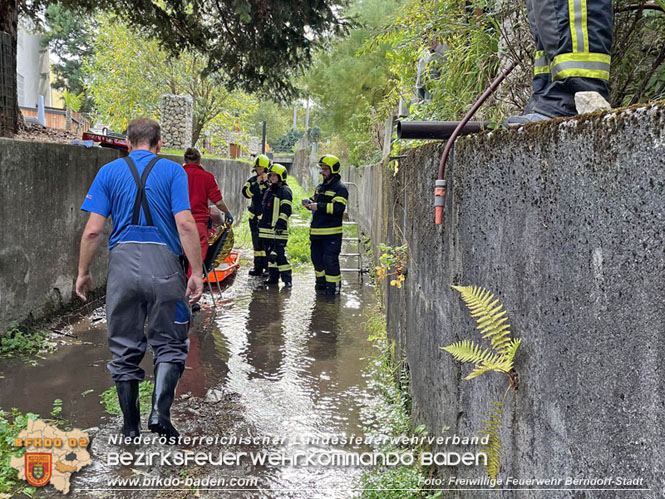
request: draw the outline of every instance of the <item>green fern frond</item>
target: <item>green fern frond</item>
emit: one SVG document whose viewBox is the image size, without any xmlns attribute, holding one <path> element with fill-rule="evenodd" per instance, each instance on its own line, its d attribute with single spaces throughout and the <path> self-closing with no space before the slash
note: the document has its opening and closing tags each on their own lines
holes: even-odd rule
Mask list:
<svg viewBox="0 0 665 499">
<path fill-rule="evenodd" d="M 440 348 L 452 354 L 455 359 L 461 362 L 471 362 L 478 365 L 486 363 L 497 363 L 498 355 L 493 353 L 488 349 L 483 350 L 480 346 L 469 340 L 464 340 L 445 347 Z"/>
<path fill-rule="evenodd" d="M 510 357 L 496 354 L 488 349 L 483 350 L 480 346 L 473 342 L 468 340 L 464 340 L 445 347 L 441 347 L 441 349 L 447 351 L 457 360 L 461 362 L 470 362 L 475 364 L 475 368 L 465 379 L 471 379 L 489 371 L 495 371 L 507 373 L 513 368 L 512 359 L 514 352 Z"/>
<path fill-rule="evenodd" d="M 493 406 L 492 410 L 491 408 L 480 434 L 488 436 L 488 442 L 480 446 L 481 452 L 485 453 L 487 457 L 487 462 L 485 470 L 489 478 L 496 480 L 501 467 L 502 449 L 503 449 L 500 437 L 501 422 L 503 410 L 503 403 L 492 402 Z"/>
<path fill-rule="evenodd" d="M 521 343 L 522 339 L 513 339 L 507 347 L 504 356 L 505 360 L 510 362 L 510 370 L 513 366 L 513 361 L 516 354 L 517 350 Z"/>
<path fill-rule="evenodd" d="M 510 334 L 510 325 L 506 323 L 507 319 L 506 312 L 503 308 L 503 305 L 494 296 L 490 291 L 478 286 L 451 286 L 460 293 L 462 298 L 470 312 L 471 316 L 476 319 L 478 324 L 477 328 L 480 332 L 483 338 L 489 338 L 493 349 L 501 355 L 505 355 L 511 343 Z"/>
</svg>

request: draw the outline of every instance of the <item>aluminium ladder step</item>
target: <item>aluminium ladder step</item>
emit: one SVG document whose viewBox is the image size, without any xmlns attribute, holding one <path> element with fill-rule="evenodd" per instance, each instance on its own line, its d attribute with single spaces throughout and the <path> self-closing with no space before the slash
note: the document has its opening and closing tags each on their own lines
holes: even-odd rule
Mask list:
<svg viewBox="0 0 665 499">
<path fill-rule="evenodd" d="M 350 268 L 341 268 L 340 271 L 343 272 L 352 272 L 367 273 L 369 272 L 368 269 Z"/>
<path fill-rule="evenodd" d="M 344 225 L 357 225 L 357 222 L 348 221 L 344 221 L 343 224 Z"/>
<path fill-rule="evenodd" d="M 345 256 L 356 257 L 360 256 L 360 253 L 340 253 L 340 256 Z"/>
</svg>

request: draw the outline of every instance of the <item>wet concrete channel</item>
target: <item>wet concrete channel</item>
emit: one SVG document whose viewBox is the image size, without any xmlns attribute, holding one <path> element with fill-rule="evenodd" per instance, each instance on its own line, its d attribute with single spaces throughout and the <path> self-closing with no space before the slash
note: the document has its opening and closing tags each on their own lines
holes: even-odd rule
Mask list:
<svg viewBox="0 0 665 499">
<path fill-rule="evenodd" d="M 314 293 L 314 274 L 309 268 L 295 273 L 293 289 L 262 286 L 262 280 L 249 277 L 247 261 L 224 288 L 216 310 L 211 307 L 211 300 L 206 296 L 202 311 L 194 315 L 187 366 L 179 385 L 173 411 L 175 424 L 184 436 L 245 437 L 236 444 L 219 444 L 182 447 L 185 452 L 236 453 L 272 452 L 291 457 L 294 453 L 361 452 L 367 449 L 361 444 L 335 444 L 335 438 L 363 435 L 363 412 L 373 398 L 368 387 L 366 369 L 372 350 L 364 330 L 363 308 L 375 302 L 373 287 L 353 274 L 345 274 L 341 297 L 326 297 Z M 120 418 L 106 414 L 98 395 L 113 384 L 105 366 L 109 359 L 103 306 L 62 331 L 64 344 L 36 361 L 36 366 L 17 360 L 4 361 L 0 369 L 0 407 L 49 416 L 55 399 L 63 399 L 61 418 L 67 419 L 74 428 L 92 428 L 92 465 L 73 475 L 71 496 L 86 497 L 193 496 L 192 486 L 184 486 L 184 479 L 223 478 L 227 482 L 235 477 L 233 490 L 222 490 L 224 486 L 200 487 L 200 495 L 224 497 L 354 497 L 363 467 L 253 464 L 247 459 L 234 466 L 163 466 L 115 465 L 108 462 L 108 453 L 138 450 L 108 443 L 121 424 Z M 180 477 L 180 486 L 166 487 L 154 478 Z M 114 478 L 142 480 L 138 487 L 118 482 L 109 485 Z M 143 364 L 150 380 L 152 357 L 148 353 Z M 159 452 L 175 450 L 171 447 L 154 444 L 146 447 Z M 59 495 L 48 488 L 40 492 L 44 496 Z"/>
</svg>

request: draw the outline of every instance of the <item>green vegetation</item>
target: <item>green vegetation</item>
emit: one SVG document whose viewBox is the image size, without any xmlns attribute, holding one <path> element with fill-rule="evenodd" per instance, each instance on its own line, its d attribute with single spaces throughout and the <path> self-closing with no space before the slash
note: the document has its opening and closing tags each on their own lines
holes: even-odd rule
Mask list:
<svg viewBox="0 0 665 499">
<path fill-rule="evenodd" d="M 21 457 L 25 452 L 25 448 L 15 448 L 13 445 L 14 439 L 18 437 L 19 433 L 27 428 L 28 420 L 39 419 L 38 415 L 30 413 L 24 414 L 20 413 L 17 409 L 12 409 L 10 413 L 0 409 L 0 495 L 7 494 L 7 497 L 12 497 L 22 492 L 31 497 L 35 491 L 34 487 L 27 486 L 27 482 L 18 480 L 17 475 L 17 471 L 10 466 L 11 457 Z"/>
<path fill-rule="evenodd" d="M 377 306 L 367 312 L 366 330 L 376 349 L 376 354 L 373 358 L 370 367 L 370 385 L 377 397 L 375 403 L 365 409 L 365 415 L 373 420 L 373 426 L 366 431 L 377 440 L 384 438 L 420 436 L 424 437 L 426 433 L 423 425 L 412 429 L 411 412 L 411 400 L 408 392 L 409 386 L 409 373 L 404 362 L 398 360 L 395 350 L 395 343 L 387 338 L 386 323 L 382 310 Z M 430 497 L 435 498 L 442 497 L 440 492 L 430 495 L 421 490 L 420 481 L 430 475 L 431 470 L 423 468 L 419 465 L 417 455 L 426 450 L 422 446 L 415 448 L 396 447 L 390 443 L 386 443 L 376 450 L 380 452 L 412 452 L 416 458 L 411 466 L 394 466 L 374 469 L 363 474 L 359 485 L 364 489 L 361 497 L 369 499 L 378 499 L 386 497 L 397 498 Z M 385 489 L 406 489 L 389 491 Z"/>
<path fill-rule="evenodd" d="M 240 91 L 228 91 L 226 78 L 221 73 L 205 74 L 209 59 L 191 51 L 184 51 L 176 58 L 171 57 L 159 42 L 124 24 L 118 17 L 101 14 L 98 18 L 99 28 L 94 38 L 93 53 L 84 61 L 83 70 L 88 81 L 88 89 L 95 102 L 95 117 L 119 131 L 124 129 L 131 118 L 140 115 L 157 118 L 159 114 L 162 94 L 183 94 L 192 97 L 194 118 L 192 134 L 192 145 L 197 142 L 202 133 L 206 132 L 210 134 L 211 147 L 226 143 L 223 132 L 227 131 L 235 122 L 240 123 L 254 110 L 257 104 L 248 94 Z M 151 84 L 143 84 L 147 79 Z"/>
<path fill-rule="evenodd" d="M 93 33 L 96 28 L 95 20 L 76 9 L 69 9 L 61 3 L 51 3 L 44 12 L 44 28 L 41 33 L 40 43 L 42 47 L 48 47 L 51 54 L 57 55 L 57 61 L 51 63 L 51 67 L 55 76 L 52 86 L 57 89 L 67 91 L 81 98 L 80 108 L 87 113 L 91 110 L 92 102 L 86 94 L 86 90 L 82 68 L 83 61 L 92 55 L 92 43 Z M 74 111 L 80 110 L 72 107 Z"/>
<path fill-rule="evenodd" d="M 484 349 L 473 341 L 463 340 L 442 349 L 450 353 L 457 361 L 475 363 L 475 368 L 465 379 L 471 379 L 489 371 L 493 371 L 505 374 L 509 377 L 509 385 L 505 392 L 501 402 L 492 402 L 489 413 L 484 419 L 484 424 L 481 434 L 488 437 L 488 444 L 481 447 L 487 456 L 486 474 L 492 479 L 496 479 L 500 470 L 502 453 L 502 445 L 500 437 L 501 421 L 505 400 L 511 389 L 517 389 L 517 377 L 513 368 L 514 358 L 522 339 L 511 339 L 507 315 L 502 304 L 488 291 L 481 287 L 471 286 L 451 286 L 459 292 L 471 315 L 477 321 L 479 333 L 483 338 L 490 340 L 491 349 Z"/>
<path fill-rule="evenodd" d="M 398 288 L 402 288 L 402 283 L 405 279 L 406 272 L 407 252 L 407 244 L 394 247 L 383 244 L 378 244 L 377 248 L 381 253 L 379 260 L 380 265 L 375 268 L 376 272 L 376 278 L 379 280 L 390 278 L 390 285 Z"/>
<path fill-rule="evenodd" d="M 503 0 L 407 0 L 400 2 L 377 0 L 355 0 L 349 6 L 346 13 L 358 21 L 348 37 L 339 37 L 316 55 L 314 63 L 300 84 L 320 107 L 313 120 L 322 130 L 324 144 L 320 149 L 343 157 L 343 161 L 358 165 L 372 163 L 380 159 L 385 121 L 401 101 L 411 120 L 459 120 L 503 67 L 516 60 L 519 66 L 477 113 L 476 117 L 500 124 L 509 115 L 522 112 L 531 91 L 534 45 L 526 14 L 525 2 L 507 2 Z M 614 107 L 665 99 L 665 8 L 638 9 L 633 0 L 616 0 L 609 103 Z M 426 88 L 431 95 L 431 100 L 419 100 L 414 93 L 418 62 L 426 58 L 434 40 L 447 47 L 444 57 L 430 58 L 424 75 Z M 393 145 L 393 154 L 422 143 L 418 141 L 396 141 Z"/>
<path fill-rule="evenodd" d="M 45 342 L 49 335 L 44 330 L 32 331 L 28 331 L 18 326 L 19 325 L 14 322 L 0 339 L 0 357 L 27 356 L 36 354 L 45 348 Z"/>
<path fill-rule="evenodd" d="M 118 415 L 122 414 L 117 395 L 116 387 L 113 386 L 100 394 L 100 403 L 104 405 L 106 412 L 113 415 Z M 141 414 L 147 414 L 151 407 L 152 403 L 152 393 L 155 385 L 149 381 L 144 381 L 139 384 L 139 398 Z"/>
</svg>

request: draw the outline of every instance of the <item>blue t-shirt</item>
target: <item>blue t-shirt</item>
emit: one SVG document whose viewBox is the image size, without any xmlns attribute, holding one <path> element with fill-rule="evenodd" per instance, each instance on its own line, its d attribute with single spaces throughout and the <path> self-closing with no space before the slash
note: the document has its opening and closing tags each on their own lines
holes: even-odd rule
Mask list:
<svg viewBox="0 0 665 499">
<path fill-rule="evenodd" d="M 113 227 L 109 242 L 110 250 L 122 239 L 123 232 L 132 224 L 133 209 L 137 192 L 137 187 L 126 161 L 121 158 L 104 165 L 97 174 L 81 207 L 83 211 L 93 212 L 105 217 L 112 216 Z M 179 212 L 190 209 L 187 175 L 181 165 L 166 159 L 160 159 L 154 166 L 147 179 L 146 188 L 148 203 L 154 224 L 164 242 L 175 254 L 182 254 L 181 244 L 174 217 Z M 138 150 L 131 152 L 129 156 L 134 162 L 140 178 L 146 166 L 155 155 L 149 151 Z M 139 220 L 139 225 L 147 224 L 141 208 Z"/>
</svg>

